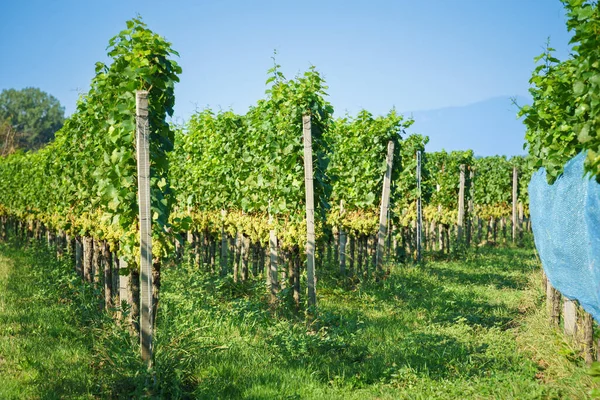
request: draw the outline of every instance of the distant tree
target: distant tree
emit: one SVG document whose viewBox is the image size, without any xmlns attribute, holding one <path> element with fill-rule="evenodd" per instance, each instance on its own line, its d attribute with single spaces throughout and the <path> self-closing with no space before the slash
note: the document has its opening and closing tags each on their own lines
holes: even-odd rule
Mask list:
<svg viewBox="0 0 600 400">
<path fill-rule="evenodd" d="M 17 143 L 19 139 L 18 135 L 12 127 L 13 126 L 6 121 L 0 120 L 0 156 L 4 157 L 16 151 Z"/>
<path fill-rule="evenodd" d="M 9 89 L 3 90 L 0 94 L 0 122 L 4 121 L 11 129 L 18 139 L 17 147 L 30 150 L 36 149 L 53 140 L 55 132 L 62 127 L 64 120 L 64 109 L 56 98 L 37 88 L 29 87 L 21 90 Z"/>
</svg>

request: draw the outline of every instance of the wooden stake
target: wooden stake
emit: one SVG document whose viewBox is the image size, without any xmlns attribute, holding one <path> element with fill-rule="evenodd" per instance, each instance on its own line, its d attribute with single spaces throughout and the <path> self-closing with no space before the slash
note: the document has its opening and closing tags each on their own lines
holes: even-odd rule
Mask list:
<svg viewBox="0 0 600 400">
<path fill-rule="evenodd" d="M 548 279 L 547 286 L 547 307 L 549 318 L 550 325 L 555 326 L 559 326 L 560 318 L 560 294 L 551 284 Z"/>
<path fill-rule="evenodd" d="M 421 262 L 422 240 L 422 234 L 423 230 L 422 225 L 423 224 L 422 217 L 421 191 L 421 151 L 417 151 L 417 168 L 416 172 L 417 182 L 417 189 L 416 212 L 417 216 L 416 223 L 416 242 L 417 258 L 417 262 Z"/>
<path fill-rule="evenodd" d="M 523 232 L 524 212 L 524 207 L 522 202 L 518 202 L 518 230 L 519 238 L 522 239 Z"/>
<path fill-rule="evenodd" d="M 130 277 L 131 273 L 129 272 L 126 274 L 122 274 L 121 270 L 128 270 L 128 263 L 122 258 L 118 258 L 118 263 L 117 276 L 119 277 L 118 282 L 119 283 L 118 290 L 119 298 L 120 300 L 119 305 L 122 309 L 124 305 L 123 302 L 133 310 L 134 306 L 132 300 L 129 295 L 130 289 Z"/>
<path fill-rule="evenodd" d="M 112 251 L 112 266 L 111 264 L 112 284 L 113 306 L 120 306 L 121 302 L 120 293 L 120 286 L 119 265 L 119 261 L 118 256 L 116 251 Z"/>
<path fill-rule="evenodd" d="M 376 259 L 377 261 L 376 266 L 378 275 L 383 271 L 383 263 L 385 243 L 387 232 L 387 220 L 390 198 L 390 190 L 392 174 L 394 147 L 394 142 L 389 140 L 387 149 L 386 166 L 386 171 L 384 176 L 382 192 L 382 197 L 380 213 L 378 237 L 377 254 Z"/>
<path fill-rule="evenodd" d="M 221 276 L 226 276 L 227 272 L 227 263 L 228 243 L 227 236 L 225 230 L 225 224 L 223 221 L 221 228 L 221 253 L 220 260 L 221 272 Z M 224 220 L 226 215 L 226 211 L 222 209 L 221 214 Z"/>
<path fill-rule="evenodd" d="M 93 246 L 92 269 L 92 279 L 95 287 L 100 286 L 101 276 L 103 274 L 102 265 L 102 254 L 103 252 L 101 244 L 98 240 L 94 239 L 93 242 Z"/>
<path fill-rule="evenodd" d="M 570 300 L 567 298 L 563 297 L 563 309 L 564 331 L 565 335 L 575 337 L 577 333 L 577 305 L 576 301 Z"/>
<path fill-rule="evenodd" d="M 140 234 L 140 306 L 141 310 L 140 321 L 140 332 L 141 354 L 148 367 L 151 367 L 153 351 L 152 345 L 153 331 L 153 304 L 152 247 L 151 207 L 150 188 L 150 150 L 148 110 L 148 91 L 136 91 L 137 147 L 138 191 Z"/>
<path fill-rule="evenodd" d="M 340 273 L 342 276 L 346 276 L 346 255 L 347 235 L 342 226 L 340 224 L 339 231 L 339 261 Z M 344 203 L 342 199 L 340 202 L 340 218 L 344 215 L 345 210 L 344 209 Z"/>
<path fill-rule="evenodd" d="M 312 150 L 312 138 L 311 115 L 303 115 L 303 122 L 304 159 L 305 181 L 306 209 L 307 237 L 306 249 L 307 263 L 307 275 L 308 297 L 308 303 L 309 307 L 316 307 L 316 286 L 315 263 L 315 236 L 314 213 L 313 163 Z"/>
<path fill-rule="evenodd" d="M 298 312 L 300 305 L 300 270 L 301 258 L 299 253 L 296 249 L 289 254 L 292 263 L 293 275 L 289 275 L 292 277 L 293 297 L 295 308 Z"/>
<path fill-rule="evenodd" d="M 517 227 L 518 215 L 517 211 L 518 195 L 517 190 L 518 192 L 518 173 L 516 165 L 513 169 L 512 202 L 512 238 L 513 244 L 516 240 L 517 236 Z"/>
<path fill-rule="evenodd" d="M 249 259 L 250 247 L 251 243 L 250 242 L 250 238 L 242 234 L 242 261 L 241 276 L 243 282 L 247 281 L 249 277 Z"/>
<path fill-rule="evenodd" d="M 112 299 L 113 301 L 112 282 L 112 264 L 113 262 L 109 244 L 108 244 L 106 240 L 103 243 L 102 248 L 103 254 L 102 258 L 103 272 L 103 277 L 104 291 L 105 297 L 104 302 L 105 310 L 110 310 L 113 306 Z"/>
<path fill-rule="evenodd" d="M 85 236 L 83 239 L 83 274 L 84 280 L 88 282 L 92 282 L 92 276 L 93 254 L 93 239 L 89 236 Z"/>
<path fill-rule="evenodd" d="M 242 258 L 242 235 L 239 230 L 237 232 L 236 230 L 234 254 L 233 276 L 234 282 L 238 282 L 240 274 Z"/>
<path fill-rule="evenodd" d="M 472 240 L 473 233 L 474 215 L 474 199 L 473 201 L 474 193 L 474 181 L 475 173 L 473 169 L 470 169 L 469 176 L 469 196 L 467 214 L 467 221 L 466 243 L 467 247 L 470 247 Z"/>
<path fill-rule="evenodd" d="M 278 277 L 278 253 L 277 248 L 278 246 L 276 233 L 275 229 L 270 229 L 269 236 L 269 270 L 267 276 L 271 294 L 271 300 L 273 304 L 276 300 L 279 290 Z M 272 216 L 269 216 L 269 224 L 272 224 L 273 219 Z"/>
<path fill-rule="evenodd" d="M 77 275 L 79 275 L 79 277 L 83 278 L 83 243 L 80 236 L 76 236 L 78 237 L 75 237 L 75 271 L 77 271 Z"/>
<path fill-rule="evenodd" d="M 584 358 L 587 364 L 591 365 L 594 360 L 593 359 L 594 354 L 593 353 L 593 320 L 591 315 L 583 310 L 584 315 L 583 322 L 583 338 L 584 354 Z"/>
<path fill-rule="evenodd" d="M 465 165 L 461 163 L 460 168 L 459 196 L 458 208 L 457 229 L 458 242 L 461 243 L 463 238 L 464 223 L 465 209 Z"/>
</svg>

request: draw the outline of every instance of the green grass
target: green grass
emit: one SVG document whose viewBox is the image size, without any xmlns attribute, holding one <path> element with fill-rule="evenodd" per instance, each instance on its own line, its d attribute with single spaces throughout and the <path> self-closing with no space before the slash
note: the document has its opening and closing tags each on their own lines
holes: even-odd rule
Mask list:
<svg viewBox="0 0 600 400">
<path fill-rule="evenodd" d="M 0 398 L 129 398 L 134 397 L 236 399 L 398 399 L 465 398 L 482 399 L 587 398 L 589 391 L 598 386 L 585 374 L 586 368 L 576 354 L 575 345 L 547 326 L 538 262 L 530 249 L 482 249 L 461 261 L 436 261 L 423 266 L 398 266 L 382 283 L 368 282 L 341 289 L 333 276 L 324 276 L 319 282 L 319 315 L 311 325 L 284 306 L 276 310 L 270 309 L 262 282 L 235 284 L 229 279 L 214 278 L 186 264 L 163 269 L 162 288 L 156 343 L 156 365 L 151 374 L 144 371 L 137 359 L 138 347 L 124 330 L 99 311 L 92 288 L 81 284 L 68 267 L 52 260 L 39 249 L 20 249 L 0 244 Z M 287 300 L 285 291 L 280 298 L 284 304 Z M 149 393 L 144 389 L 147 384 L 153 387 Z"/>
<path fill-rule="evenodd" d="M 40 248 L 18 249 L 5 245 L 0 245 L 0 399 L 84 399 L 110 396 L 119 391 L 142 394 L 143 380 L 142 367 L 134 353 L 135 345 L 127 333 L 101 312 L 97 298 L 98 294 L 88 285 L 84 285 L 65 264 L 57 262 L 48 256 L 48 251 Z M 115 353 L 117 357 L 107 356 L 107 352 Z"/>
</svg>

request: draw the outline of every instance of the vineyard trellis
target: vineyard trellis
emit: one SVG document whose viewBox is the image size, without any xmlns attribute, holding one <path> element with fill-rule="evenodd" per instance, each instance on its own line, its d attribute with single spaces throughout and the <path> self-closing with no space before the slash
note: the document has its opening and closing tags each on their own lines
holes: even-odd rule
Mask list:
<svg viewBox="0 0 600 400">
<path fill-rule="evenodd" d="M 318 277 L 322 274 L 335 274 L 345 286 L 363 280 L 384 279 L 392 263 L 426 259 L 428 254 L 447 254 L 482 242 L 482 219 L 489 220 L 486 241 L 497 240 L 497 220 L 506 239 L 507 221 L 522 223 L 527 213 L 526 180 L 529 173 L 525 158 L 475 157 L 472 151 L 426 153 L 427 137 L 404 133 L 414 122 L 393 110 L 381 117 L 362 110 L 357 115 L 334 119 L 324 80 L 314 68 L 288 81 L 275 63 L 268 75 L 266 96 L 241 116 L 229 111 L 202 110 L 194 115 L 186 126 L 174 130 L 165 120 L 174 110 L 174 85 L 181 70 L 171 56 L 177 54 L 164 39 L 147 29 L 141 20 L 135 18 L 109 44 L 110 65 L 98 64 L 90 90 L 78 103 L 77 112 L 68 120 L 51 145 L 35 153 L 16 153 L 0 160 L 0 214 L 3 240 L 12 235 L 24 241 L 45 238 L 61 258 L 68 254 L 80 276 L 103 290 L 104 308 L 129 316 L 132 329 L 141 335 L 145 360 L 151 361 L 151 333 L 159 298 L 162 268 L 167 259 L 179 262 L 186 260 L 238 285 L 253 279 L 265 281 L 273 309 L 289 303 L 295 311 L 316 312 Z M 142 216 L 136 151 L 142 147 L 135 144 L 136 112 L 136 91 L 148 92 L 149 184 L 152 241 L 140 241 L 140 223 L 149 220 Z M 520 171 L 519 206 L 509 207 L 513 190 L 513 166 Z M 515 208 L 521 213 L 515 220 Z"/>
<path fill-rule="evenodd" d="M 127 28 L 109 41 L 108 55 L 113 59 L 111 65 L 97 63 L 95 76 L 88 93 L 80 98 L 76 111 L 57 134 L 54 142 L 36 153 L 17 153 L 4 158 L 0 164 L 0 200 L 4 238 L 9 231 L 21 239 L 42 238 L 45 233 L 49 244 L 56 245 L 58 257 L 64 256 L 64 247 L 68 248 L 77 271 L 83 279 L 103 288 L 104 309 L 113 310 L 125 302 L 135 331 L 139 330 L 139 225 L 137 191 L 138 182 L 135 151 L 136 103 L 135 91 L 147 91 L 148 102 L 147 109 L 150 145 L 150 202 L 153 224 L 152 234 L 154 289 L 151 295 L 156 310 L 160 285 L 160 266 L 170 247 L 166 232 L 173 198 L 168 178 L 169 164 L 167 153 L 173 149 L 174 134 L 165 118 L 173 113 L 175 84 L 182 69 L 170 57 L 177 54 L 163 38 L 149 30 L 139 17 L 127 22 Z M 119 276 L 127 276 L 127 290 L 122 290 Z"/>
</svg>

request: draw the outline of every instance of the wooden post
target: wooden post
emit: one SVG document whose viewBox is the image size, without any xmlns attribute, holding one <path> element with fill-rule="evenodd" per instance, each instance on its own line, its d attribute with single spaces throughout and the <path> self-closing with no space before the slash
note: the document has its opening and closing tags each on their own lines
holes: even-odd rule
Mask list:
<svg viewBox="0 0 600 400">
<path fill-rule="evenodd" d="M 517 167 L 515 166 L 513 167 L 512 198 L 512 238 L 513 244 L 516 240 L 517 234 L 517 229 L 518 215 L 517 211 L 518 195 L 517 190 L 518 192 L 518 174 Z"/>
<path fill-rule="evenodd" d="M 300 306 L 300 269 L 301 259 L 299 251 L 293 251 L 288 253 L 289 261 L 292 268 L 290 270 L 290 286 L 293 290 L 293 298 L 294 302 L 295 310 L 298 311 Z"/>
<path fill-rule="evenodd" d="M 560 294 L 551 284 L 549 280 L 548 280 L 546 288 L 547 288 L 547 303 L 546 303 L 549 316 L 549 321 L 552 326 L 558 326 L 560 321 Z"/>
<path fill-rule="evenodd" d="M 265 267 L 266 261 L 265 263 L 266 254 L 265 247 L 261 244 L 259 244 L 258 253 L 259 273 L 263 274 L 267 276 L 269 275 L 269 270 L 265 271 Z M 269 282 L 270 278 L 269 279 L 267 282 Z"/>
<path fill-rule="evenodd" d="M 417 151 L 417 171 L 416 169 L 417 184 L 416 215 L 416 242 L 417 258 L 417 262 L 421 262 L 422 240 L 422 234 L 423 230 L 422 225 L 423 224 L 422 217 L 421 178 L 421 151 Z"/>
<path fill-rule="evenodd" d="M 93 238 L 89 236 L 84 236 L 83 241 L 83 276 L 85 281 L 90 282 L 92 281 L 92 275 L 93 253 Z"/>
<path fill-rule="evenodd" d="M 130 307 L 129 320 L 130 327 L 132 334 L 140 337 L 140 274 L 139 269 L 129 268 L 129 277 L 127 291 L 127 302 Z"/>
<path fill-rule="evenodd" d="M 112 278 L 112 294 L 113 298 L 112 305 L 118 309 L 121 301 L 120 298 L 120 286 L 119 265 L 119 261 L 117 253 L 118 251 L 114 250 L 111 252 L 112 256 L 112 263 L 111 267 L 112 271 L 111 270 Z"/>
<path fill-rule="evenodd" d="M 95 239 L 93 241 L 93 247 L 92 270 L 92 279 L 95 287 L 98 287 L 100 285 L 102 266 L 102 256 L 103 252 L 99 241 Z"/>
<path fill-rule="evenodd" d="M 472 239 L 473 234 L 474 216 L 474 199 L 473 201 L 474 193 L 474 181 L 475 173 L 473 169 L 470 169 L 469 176 L 469 196 L 467 214 L 467 222 L 466 243 L 467 247 L 470 247 Z"/>
<path fill-rule="evenodd" d="M 332 265 L 339 265 L 340 260 L 339 256 L 340 236 L 340 227 L 338 227 L 337 232 L 334 234 L 332 246 L 333 246 L 333 261 Z"/>
<path fill-rule="evenodd" d="M 439 250 L 438 247 L 438 238 L 437 234 L 438 230 L 437 223 L 432 219 L 430 223 L 430 250 L 435 251 Z"/>
<path fill-rule="evenodd" d="M 270 288 L 271 296 L 271 301 L 274 303 L 276 300 L 277 293 L 279 292 L 278 273 L 278 243 L 277 238 L 276 231 L 273 226 L 273 219 L 272 215 L 269 215 L 269 223 L 271 226 L 269 233 L 269 270 L 267 274 L 267 280 Z"/>
<path fill-rule="evenodd" d="M 220 260 L 221 272 L 221 276 L 227 276 L 227 262 L 228 244 L 227 235 L 225 229 L 225 221 L 226 211 L 222 209 L 221 213 L 223 221 L 221 228 L 221 251 Z"/>
<path fill-rule="evenodd" d="M 153 324 L 152 318 L 153 312 L 153 289 L 152 268 L 153 264 L 152 255 L 151 199 L 150 194 L 150 149 L 148 111 L 148 91 L 136 91 L 136 114 L 137 124 L 136 128 L 137 148 L 138 190 L 140 242 L 140 330 L 141 356 L 149 368 L 152 363 L 152 356 L 153 350 L 152 346 Z"/>
<path fill-rule="evenodd" d="M 465 165 L 461 163 L 460 168 L 459 196 L 458 209 L 457 228 L 457 239 L 460 244 L 463 238 L 464 221 L 465 211 Z"/>
<path fill-rule="evenodd" d="M 347 234 L 340 224 L 339 231 L 339 261 L 340 273 L 342 276 L 346 276 L 346 256 Z M 344 203 L 342 199 L 340 202 L 340 218 L 344 215 L 345 210 L 344 209 Z"/>
<path fill-rule="evenodd" d="M 523 232 L 524 212 L 524 207 L 522 202 L 518 202 L 518 230 L 519 238 L 522 239 Z"/>
<path fill-rule="evenodd" d="M 312 146 L 311 115 L 303 115 L 303 122 L 304 159 L 305 183 L 306 207 L 307 239 L 306 249 L 307 261 L 307 275 L 308 297 L 308 303 L 309 307 L 316 307 L 316 286 L 315 263 L 315 237 L 314 214 L 313 162 L 312 151 Z"/>
<path fill-rule="evenodd" d="M 356 271 L 356 275 L 360 277 L 362 274 L 363 263 L 364 249 L 365 249 L 364 242 L 364 236 L 359 234 L 357 238 L 357 258 Z"/>
<path fill-rule="evenodd" d="M 242 235 L 242 257 L 241 255 L 242 260 L 241 265 L 242 263 L 241 273 L 243 282 L 247 281 L 249 277 L 249 257 L 251 242 L 250 244 L 250 239 L 247 235 Z"/>
<path fill-rule="evenodd" d="M 369 276 L 370 272 L 370 270 L 375 268 L 376 262 L 376 245 L 377 241 L 375 235 L 369 235 L 369 261 L 368 266 L 372 267 L 367 271 L 367 277 Z M 388 242 L 388 249 L 391 248 L 391 247 Z"/>
<path fill-rule="evenodd" d="M 591 365 L 594 360 L 593 359 L 594 354 L 593 353 L 593 321 L 592 316 L 588 313 L 584 311 L 583 326 L 583 338 L 584 354 L 584 358 L 587 364 Z"/>
<path fill-rule="evenodd" d="M 563 311 L 564 331 L 565 335 L 575 337 L 577 333 L 577 305 L 576 301 L 570 300 L 564 297 L 563 298 Z"/>
<path fill-rule="evenodd" d="M 438 223 L 438 250 L 442 253 L 444 253 L 444 244 L 443 229 L 443 225 L 442 223 Z"/>
<path fill-rule="evenodd" d="M 383 263 L 385 243 L 387 232 L 387 220 L 390 197 L 390 190 L 392 173 L 394 149 L 394 141 L 389 141 L 387 146 L 386 169 L 383 182 L 382 195 L 380 214 L 378 237 L 377 254 L 376 258 L 377 262 L 376 268 L 378 274 L 382 272 L 383 268 Z"/>
<path fill-rule="evenodd" d="M 103 255 L 102 259 L 103 269 L 103 274 L 104 278 L 103 280 L 105 297 L 104 302 L 105 310 L 110 310 L 113 306 L 112 299 L 113 301 L 112 282 L 112 262 L 113 264 L 112 255 L 108 242 L 105 240 L 102 247 Z"/>
<path fill-rule="evenodd" d="M 133 305 L 129 303 L 128 298 L 129 285 L 130 275 L 129 273 L 123 274 L 122 270 L 128 269 L 128 264 L 122 257 L 118 259 L 118 269 L 117 274 L 119 277 L 119 297 L 121 302 L 126 301 L 130 307 Z"/>
</svg>

